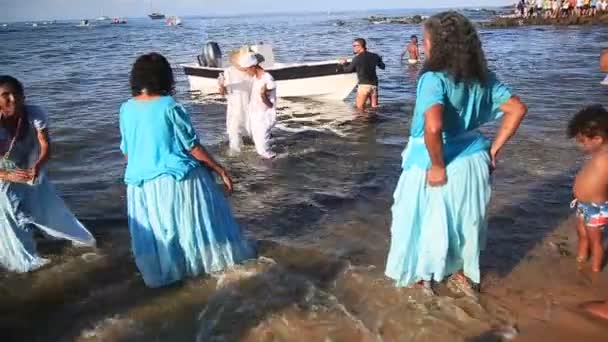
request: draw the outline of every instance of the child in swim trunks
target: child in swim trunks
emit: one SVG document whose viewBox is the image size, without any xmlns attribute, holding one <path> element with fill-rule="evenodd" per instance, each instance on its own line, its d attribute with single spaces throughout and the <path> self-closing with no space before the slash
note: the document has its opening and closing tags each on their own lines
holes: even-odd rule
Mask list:
<svg viewBox="0 0 608 342">
<path fill-rule="evenodd" d="M 572 118 L 568 126 L 568 134 L 570 138 L 575 138 L 580 149 L 587 155 L 591 157 L 576 176 L 573 189 L 575 199 L 571 206 L 576 208 L 577 216 L 577 226 L 578 244 L 577 261 L 582 262 L 586 261 L 591 250 L 592 263 L 591 267 L 593 272 L 600 272 L 603 264 L 604 252 L 602 241 L 604 229 L 608 224 L 608 111 L 600 105 L 595 105 L 583 109 Z"/>
</svg>

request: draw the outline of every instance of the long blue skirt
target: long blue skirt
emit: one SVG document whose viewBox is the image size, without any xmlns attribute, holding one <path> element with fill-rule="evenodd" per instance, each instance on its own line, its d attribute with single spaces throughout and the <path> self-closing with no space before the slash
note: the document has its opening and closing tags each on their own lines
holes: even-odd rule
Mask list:
<svg viewBox="0 0 608 342">
<path fill-rule="evenodd" d="M 403 171 L 394 194 L 394 204 L 392 208 L 391 244 L 385 274 L 396 281 L 397 286 L 408 286 L 422 280 L 429 280 L 441 281 L 444 277 L 460 270 L 475 283 L 480 283 L 480 273 L 479 260 L 480 252 L 485 246 L 487 225 L 486 214 L 491 195 L 489 168 L 489 155 L 485 151 L 456 159 L 447 166 L 448 183 L 442 187 L 429 187 L 426 181 L 426 170 L 416 167 Z"/>
<path fill-rule="evenodd" d="M 161 287 L 178 281 L 184 278 L 223 270 L 244 260 L 252 258 L 255 254 L 251 246 L 244 239 L 232 213 L 229 204 L 210 173 L 206 168 L 201 167 L 191 171 L 184 180 L 176 181 L 171 175 L 162 176 L 146 182 L 140 186 L 128 185 L 127 192 L 129 227 L 132 239 L 132 247 L 137 267 L 140 271 L 147 286 L 152 287 Z"/>
<path fill-rule="evenodd" d="M 95 246 L 96 241 L 90 233 L 74 216 L 66 206 L 63 200 L 59 197 L 51 183 L 45 177 L 41 175 L 39 184 L 31 185 L 0 181 L 0 265 L 8 270 L 21 273 L 36 270 L 50 261 L 37 255 L 34 234 L 36 228 L 49 238 L 70 240 L 77 246 Z"/>
</svg>

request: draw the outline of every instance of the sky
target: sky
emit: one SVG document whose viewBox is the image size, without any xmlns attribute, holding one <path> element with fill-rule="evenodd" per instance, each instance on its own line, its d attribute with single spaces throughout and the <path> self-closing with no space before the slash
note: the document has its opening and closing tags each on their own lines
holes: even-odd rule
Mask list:
<svg viewBox="0 0 608 342">
<path fill-rule="evenodd" d="M 302 1 L 290 0 L 145 0 L 0 0 L 0 22 L 12 21 L 66 19 L 94 18 L 99 16 L 142 17 L 152 11 L 159 11 L 168 15 L 227 15 L 245 13 L 270 12 L 335 11 L 377 9 L 410 8 L 452 8 L 468 6 L 480 7 L 498 6 L 512 3 L 516 0 L 362 0 L 308 0 Z"/>
</svg>

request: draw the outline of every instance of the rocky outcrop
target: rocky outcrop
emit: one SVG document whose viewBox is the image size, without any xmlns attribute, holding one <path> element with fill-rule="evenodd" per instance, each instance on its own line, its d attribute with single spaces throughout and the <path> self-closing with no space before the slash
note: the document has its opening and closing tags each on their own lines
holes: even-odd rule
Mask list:
<svg viewBox="0 0 608 342">
<path fill-rule="evenodd" d="M 608 25 L 608 14 L 603 14 L 593 17 L 577 17 L 551 18 L 536 17 L 530 18 L 508 17 L 499 17 L 489 21 L 479 23 L 479 27 L 494 28 L 502 28 L 522 26 L 566 26 L 589 25 Z"/>
<path fill-rule="evenodd" d="M 371 16 L 366 19 L 371 23 L 378 24 L 382 23 L 393 24 L 420 24 L 428 17 L 419 15 L 415 15 L 413 16 L 387 17 L 383 16 Z"/>
<path fill-rule="evenodd" d="M 594 25 L 608 25 L 608 13 L 590 17 L 579 17 L 547 18 L 541 17 L 523 18 L 512 15 L 495 16 L 491 19 L 477 22 L 478 26 L 484 28 L 504 28 L 522 26 L 571 26 Z M 421 24 L 428 16 L 417 15 L 412 16 L 401 16 L 395 17 L 375 16 L 371 16 L 366 19 L 371 23 L 376 24 Z"/>
</svg>

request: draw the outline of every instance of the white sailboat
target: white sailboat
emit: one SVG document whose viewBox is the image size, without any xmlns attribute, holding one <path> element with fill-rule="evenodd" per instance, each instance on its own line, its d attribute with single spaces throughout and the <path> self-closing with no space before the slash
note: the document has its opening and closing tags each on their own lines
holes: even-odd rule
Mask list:
<svg viewBox="0 0 608 342">
<path fill-rule="evenodd" d="M 152 7 L 152 0 L 150 0 L 150 12 L 152 12 L 148 15 L 150 19 L 156 20 L 165 18 L 165 16 L 163 13 L 155 11 L 153 11 Z"/>
<path fill-rule="evenodd" d="M 98 21 L 107 21 L 111 19 L 109 16 L 104 15 L 105 11 L 102 4 L 101 9 L 100 13 L 103 14 L 97 18 L 95 19 Z"/>
</svg>

